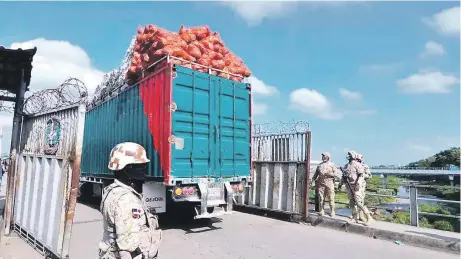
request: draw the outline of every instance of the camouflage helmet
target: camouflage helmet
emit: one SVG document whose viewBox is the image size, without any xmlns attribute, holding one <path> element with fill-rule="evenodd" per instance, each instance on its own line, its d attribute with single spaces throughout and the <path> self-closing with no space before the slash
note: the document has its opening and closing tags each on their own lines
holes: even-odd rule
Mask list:
<svg viewBox="0 0 461 259">
<path fill-rule="evenodd" d="M 111 170 L 115 171 L 122 170 L 126 166 L 130 164 L 142 164 L 150 162 L 150 161 L 147 157 L 145 149 L 140 145 L 136 143 L 130 142 L 125 142 L 116 145 L 112 150 L 110 154 L 110 159 L 108 167 Z"/>
<path fill-rule="evenodd" d="M 356 160 L 358 156 L 357 152 L 351 150 L 351 152 L 350 150 L 347 154 L 349 155 L 347 156 L 351 158 L 350 159 Z"/>
<path fill-rule="evenodd" d="M 324 152 L 320 155 L 330 158 L 331 158 L 331 154 L 328 152 Z"/>
</svg>

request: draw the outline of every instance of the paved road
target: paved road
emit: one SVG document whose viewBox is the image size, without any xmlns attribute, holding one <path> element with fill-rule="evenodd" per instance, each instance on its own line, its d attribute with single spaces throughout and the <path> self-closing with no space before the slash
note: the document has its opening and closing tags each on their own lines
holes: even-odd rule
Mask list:
<svg viewBox="0 0 461 259">
<path fill-rule="evenodd" d="M 391 242 L 383 241 L 323 228 L 318 228 L 275 220 L 236 212 L 220 221 L 213 222 L 211 226 L 205 221 L 192 224 L 186 223 L 178 225 L 165 224 L 164 239 L 158 259 L 174 259 L 178 258 L 199 259 L 264 259 L 268 258 L 281 259 L 331 258 L 344 259 L 385 259 L 389 258 L 402 259 L 421 259 L 426 258 L 449 259 L 459 258 L 460 256 L 407 246 L 400 246 Z M 98 210 L 78 203 L 72 238 L 70 255 L 71 259 L 97 259 L 97 247 L 102 231 L 102 222 L 101 215 Z M 36 259 L 40 258 L 35 251 L 18 238 L 9 238 L 7 246 L 2 249 L 3 259 Z"/>
<path fill-rule="evenodd" d="M 159 255 L 160 259 L 174 259 L 178 258 L 199 259 L 275 258 L 297 259 L 316 258 L 366 259 L 375 258 L 417 259 L 426 258 L 435 258 L 440 259 L 459 258 L 459 256 L 407 246 L 400 246 L 393 243 L 323 228 L 318 228 L 275 220 L 236 212 L 209 226 L 204 222 L 171 226 L 167 224 L 168 229 L 164 229 L 164 240 Z M 70 255 L 72 259 L 97 259 L 96 247 L 101 236 L 102 228 L 101 215 L 97 210 L 84 205 L 79 204 L 77 208 Z"/>
</svg>

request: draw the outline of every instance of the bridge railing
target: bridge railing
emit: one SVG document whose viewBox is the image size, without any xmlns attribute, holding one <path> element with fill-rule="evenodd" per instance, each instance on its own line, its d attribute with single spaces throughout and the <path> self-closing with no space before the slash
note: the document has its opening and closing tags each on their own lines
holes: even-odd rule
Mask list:
<svg viewBox="0 0 461 259">
<path fill-rule="evenodd" d="M 384 166 L 386 167 L 380 166 L 373 166 L 369 167 L 372 169 L 389 170 L 419 170 L 438 171 L 453 171 L 460 170 L 459 168 L 455 167 L 409 167 L 403 166 L 405 167 L 400 167 Z"/>
<path fill-rule="evenodd" d="M 459 231 L 459 223 L 453 227 L 453 220 L 459 222 L 461 217 L 459 213 L 461 204 L 459 197 L 454 197 L 459 200 L 453 200 L 437 198 L 430 195 L 424 194 L 431 190 L 442 193 L 444 192 L 456 195 L 460 190 L 460 186 L 418 185 L 413 183 L 409 184 L 405 183 L 401 184 L 392 183 L 390 187 L 386 185 L 384 189 L 367 190 L 366 195 L 365 204 L 371 212 L 375 219 L 399 223 L 405 223 L 413 226 L 422 227 L 435 227 L 433 228 L 443 227 L 447 230 L 451 229 Z M 337 215 L 350 216 L 349 209 L 346 213 L 342 212 L 341 205 L 349 205 L 346 192 L 343 186 L 342 190 L 336 192 L 336 197 L 335 202 L 339 207 Z M 405 195 L 395 195 L 394 189 L 398 187 L 405 188 Z M 315 191 L 311 187 L 311 204 L 315 204 Z M 436 226 L 435 222 L 440 225 L 443 218 L 447 221 L 444 226 Z M 324 209 L 329 210 L 327 202 Z M 391 191 L 391 193 L 386 193 L 386 191 Z M 451 223 L 451 227 L 446 226 Z"/>
<path fill-rule="evenodd" d="M 460 201 L 435 198 L 431 198 L 423 197 L 419 194 L 419 190 L 424 189 L 431 189 L 458 190 L 461 188 L 457 187 L 441 186 L 427 185 L 420 185 L 408 184 L 406 185 L 402 185 L 402 187 L 408 188 L 409 196 L 387 195 L 368 192 L 366 195 L 373 197 L 377 197 L 392 198 L 402 200 L 409 200 L 409 205 L 410 225 L 420 227 L 420 219 L 424 216 L 437 217 L 442 218 L 461 219 L 460 215 L 453 215 L 445 213 L 437 213 L 438 211 L 445 212 L 446 210 L 442 209 L 434 210 L 437 212 L 432 212 L 422 211 L 424 207 L 419 206 L 430 202 L 437 206 L 441 203 L 446 204 L 457 204 L 458 208 L 461 204 Z M 368 206 L 372 208 L 383 209 L 383 206 Z M 427 203 L 421 203 L 421 201 L 425 202 Z"/>
</svg>

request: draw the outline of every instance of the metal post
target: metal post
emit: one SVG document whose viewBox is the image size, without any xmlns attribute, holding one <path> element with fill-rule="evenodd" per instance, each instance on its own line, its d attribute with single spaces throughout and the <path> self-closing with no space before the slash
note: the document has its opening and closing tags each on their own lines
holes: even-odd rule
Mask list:
<svg viewBox="0 0 461 259">
<path fill-rule="evenodd" d="M 20 141 L 20 137 L 22 125 L 22 114 L 24 101 L 24 97 L 27 86 L 24 80 L 24 68 L 22 71 L 21 84 L 16 95 L 15 111 L 14 114 L 12 131 L 10 153 L 10 164 L 8 168 L 7 183 L 7 191 L 6 195 L 4 215 L 5 225 L 5 236 L 10 234 L 14 203 L 16 180 L 16 172 L 18 159 L 17 156 L 19 151 Z"/>
<path fill-rule="evenodd" d="M 414 226 L 419 227 L 418 207 L 418 202 L 417 198 L 418 196 L 417 187 L 413 185 L 412 184 L 409 188 L 410 206 L 410 225 Z"/>
<path fill-rule="evenodd" d="M 306 132 L 306 165 L 305 163 L 306 170 L 305 168 L 306 174 L 306 178 L 305 183 L 306 181 L 305 190 L 305 214 L 306 218 L 309 214 L 309 208 L 310 188 L 310 163 L 311 157 L 310 159 L 311 147 L 311 132 L 310 130 Z"/>
<path fill-rule="evenodd" d="M 383 174 L 382 174 L 380 176 L 382 183 L 382 187 L 383 189 L 387 189 L 387 175 Z"/>
<path fill-rule="evenodd" d="M 76 141 L 69 160 L 70 160 L 72 168 L 72 172 L 70 186 L 71 189 L 69 194 L 66 211 L 66 217 L 64 234 L 64 238 L 62 250 L 62 255 L 68 255 L 69 253 L 72 227 L 75 211 L 78 192 L 79 187 L 80 171 L 81 160 L 83 143 L 84 129 L 85 115 L 86 109 L 84 104 L 81 104 L 78 108 L 77 128 Z"/>
<path fill-rule="evenodd" d="M 2 155 L 2 148 L 3 132 L 3 125 L 0 125 L 0 159 Z"/>
<path fill-rule="evenodd" d="M 318 191 L 319 190 L 315 189 L 315 210 L 316 212 L 320 212 L 319 199 Z"/>
<path fill-rule="evenodd" d="M 454 175 L 449 175 L 449 179 L 451 187 L 454 187 L 455 186 L 454 181 Z"/>
</svg>

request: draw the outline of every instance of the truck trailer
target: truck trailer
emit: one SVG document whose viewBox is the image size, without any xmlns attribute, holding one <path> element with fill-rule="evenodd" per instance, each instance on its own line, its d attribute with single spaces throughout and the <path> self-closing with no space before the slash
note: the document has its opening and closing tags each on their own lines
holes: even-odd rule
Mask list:
<svg viewBox="0 0 461 259">
<path fill-rule="evenodd" d="M 108 169 L 110 151 L 117 144 L 124 142 L 133 142 L 143 145 L 150 160 L 146 180 L 143 186 L 143 198 L 147 206 L 158 214 L 179 208 L 185 208 L 194 213 L 194 218 L 209 218 L 231 213 L 235 197 L 243 194 L 244 189 L 251 180 L 251 89 L 250 84 L 231 80 L 220 76 L 211 68 L 207 68 L 207 72 L 202 72 L 183 66 L 178 65 L 174 57 L 166 56 L 148 69 L 136 84 L 126 85 L 93 107 L 88 108 L 85 117 L 80 184 L 80 196 L 84 198 L 101 196 L 103 188 L 114 181 L 114 173 Z"/>
</svg>

